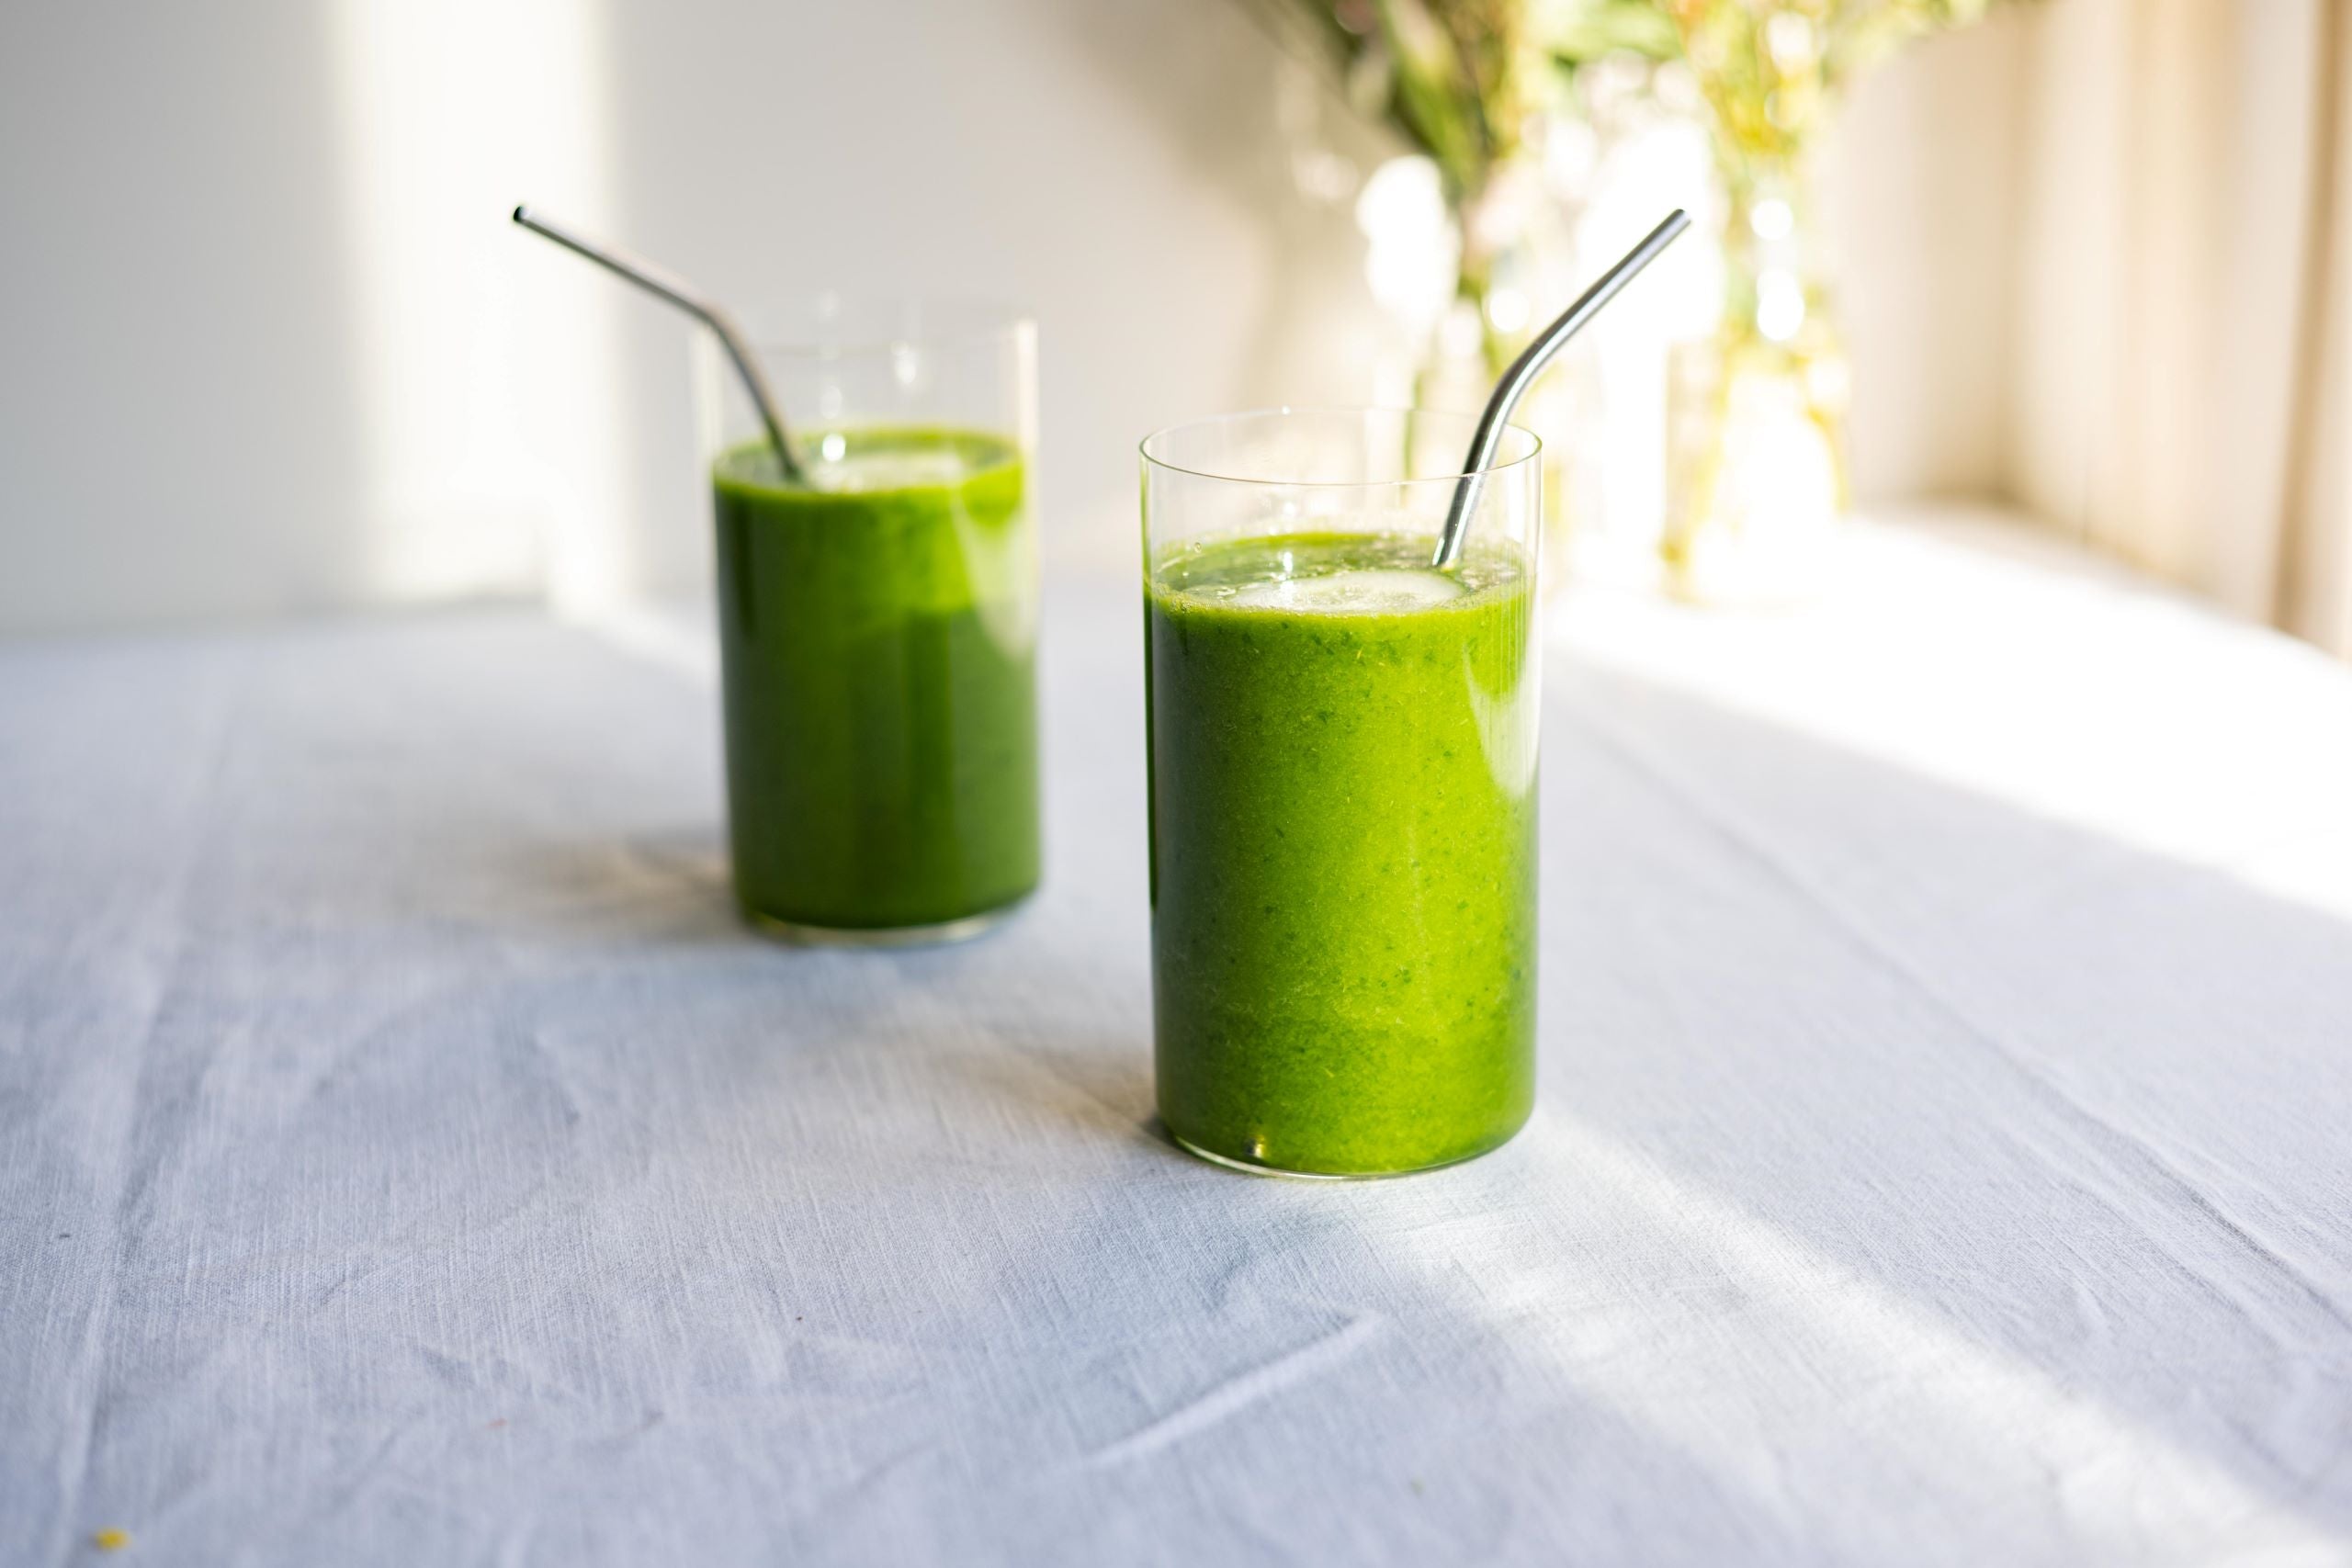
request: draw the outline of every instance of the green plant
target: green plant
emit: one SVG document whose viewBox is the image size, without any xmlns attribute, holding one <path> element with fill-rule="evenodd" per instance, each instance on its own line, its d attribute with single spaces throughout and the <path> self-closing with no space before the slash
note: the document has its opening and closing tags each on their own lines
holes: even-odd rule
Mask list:
<svg viewBox="0 0 2352 1568">
<path fill-rule="evenodd" d="M 1680 47 L 1673 20 L 1655 0 L 1307 0 L 1288 13 L 1342 72 L 1349 97 L 1360 110 L 1382 118 L 1436 164 L 1448 203 L 1458 217 L 1476 211 L 1502 169 L 1529 152 L 1549 119 L 1574 113 L 1569 99 L 1576 72 L 1607 56 L 1631 54 L 1656 61 L 1673 57 Z M 1479 225 L 1464 222 L 1458 294 L 1484 310 L 1496 257 Z M 1489 367 L 1498 370 L 1513 346 L 1489 326 L 1484 328 Z"/>
<path fill-rule="evenodd" d="M 1356 107 L 1384 118 L 1436 164 L 1456 217 L 1474 213 L 1501 170 L 1541 138 L 1547 117 L 1573 116 L 1575 75 L 1591 63 L 1612 57 L 1686 62 L 1710 114 L 1714 145 L 1736 206 L 1758 164 L 1785 171 L 1804 154 L 1843 88 L 1878 59 L 1912 38 L 1979 20 L 1997 0 L 1254 0 L 1261 11 L 1277 10 L 1338 63 Z M 1486 299 L 1493 260 L 1473 224 L 1464 223 L 1460 293 L 1475 303 Z M 1489 338 L 1489 358 L 1505 348 Z"/>
</svg>

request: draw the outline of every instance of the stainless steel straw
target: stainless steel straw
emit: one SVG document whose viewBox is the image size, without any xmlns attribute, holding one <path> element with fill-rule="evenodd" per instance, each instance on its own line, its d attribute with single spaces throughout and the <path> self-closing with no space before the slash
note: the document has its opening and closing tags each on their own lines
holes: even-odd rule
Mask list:
<svg viewBox="0 0 2352 1568">
<path fill-rule="evenodd" d="M 518 204 L 512 213 L 514 221 L 599 265 L 695 316 L 716 333 L 743 381 L 787 479 L 803 483 L 806 475 L 794 454 L 777 407 L 734 321 L 722 307 L 667 270 L 619 248 L 591 241 L 569 228 Z"/>
<path fill-rule="evenodd" d="M 1486 470 L 1492 465 L 1511 413 L 1532 384 L 1560 349 L 1630 281 L 1690 225 L 1687 214 L 1678 208 L 1534 339 L 1502 376 L 1481 416 L 1453 496 L 1444 527 L 1432 564 L 1442 570 L 1457 560 L 1483 488 Z"/>
</svg>

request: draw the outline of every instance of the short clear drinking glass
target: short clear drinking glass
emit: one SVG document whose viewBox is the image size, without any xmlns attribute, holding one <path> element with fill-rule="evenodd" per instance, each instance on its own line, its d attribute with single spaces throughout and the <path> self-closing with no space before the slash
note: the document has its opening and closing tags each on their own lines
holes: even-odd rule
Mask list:
<svg viewBox="0 0 2352 1568">
<path fill-rule="evenodd" d="M 1149 852 L 1157 1084 L 1161 1120 L 1180 1144 L 1219 1163 L 1307 1176 L 1382 1176 L 1446 1165 L 1494 1149 L 1520 1129 L 1532 1108 L 1535 1066 L 1540 443 L 1514 426 L 1477 481 L 1465 548 L 1446 570 L 1430 564 L 1476 421 L 1427 412 L 1286 410 L 1238 415 L 1160 431 L 1143 443 Z"/>
<path fill-rule="evenodd" d="M 986 310 L 828 299 L 754 323 L 754 346 L 806 473 L 789 480 L 734 377 L 716 378 L 720 442 L 712 461 L 727 773 L 735 885 L 741 907 L 754 922 L 791 939 L 870 944 L 950 940 L 983 931 L 1035 889 L 1040 872 L 1035 649 L 1039 587 L 1028 479 L 1035 429 L 1035 330 L 1026 320 Z"/>
</svg>

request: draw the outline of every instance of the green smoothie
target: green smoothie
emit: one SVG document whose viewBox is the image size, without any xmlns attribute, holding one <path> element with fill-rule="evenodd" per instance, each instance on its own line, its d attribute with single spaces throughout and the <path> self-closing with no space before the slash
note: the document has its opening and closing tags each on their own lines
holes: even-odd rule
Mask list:
<svg viewBox="0 0 2352 1568">
<path fill-rule="evenodd" d="M 1007 907 L 1033 890 L 1040 873 L 1035 659 L 1037 573 L 1020 453 L 1007 441 L 953 429 L 868 428 L 804 435 L 808 483 L 789 485 L 763 442 L 725 452 L 713 469 L 726 751 L 736 894 L 753 919 L 787 927 L 868 933 L 948 925 Z"/>
<path fill-rule="evenodd" d="M 1433 535 L 1308 533 L 1194 545 L 1159 561 L 1148 586 L 1148 735 L 1158 1092 L 1163 1122 L 1186 1145 L 1233 1161 L 1298 1172 L 1368 1175 L 1436 1167 L 1494 1148 L 1521 1126 L 1533 1104 L 1536 967 L 1536 745 L 1540 662 L 1532 652 L 1532 572 L 1515 545 L 1476 541 L 1452 572 L 1429 570 Z"/>
</svg>

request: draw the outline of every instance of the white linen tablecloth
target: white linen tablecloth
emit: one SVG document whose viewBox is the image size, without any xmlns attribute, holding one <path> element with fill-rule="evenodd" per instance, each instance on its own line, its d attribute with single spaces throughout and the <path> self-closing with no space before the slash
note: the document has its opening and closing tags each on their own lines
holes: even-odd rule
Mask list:
<svg viewBox="0 0 2352 1568">
<path fill-rule="evenodd" d="M 1150 1130 L 1138 603 L 1126 579 L 1056 578 L 1047 604 L 1048 884 L 1009 930 L 964 948 L 876 954 L 790 951 L 746 934 L 725 897 L 715 699 L 693 639 L 498 612 L 0 647 L 0 1563 L 95 1561 L 95 1531 L 128 1532 L 120 1561 L 183 1563 L 2352 1562 L 2352 676 L 2304 650 L 2093 571 L 2052 570 L 1916 530 L 1863 536 L 1849 580 L 1798 614 L 1713 615 L 1597 597 L 1569 604 L 1547 679 L 1541 1109 L 1513 1145 L 1469 1167 L 1402 1181 L 1316 1185 L 1242 1178 L 1188 1160 Z"/>
</svg>

